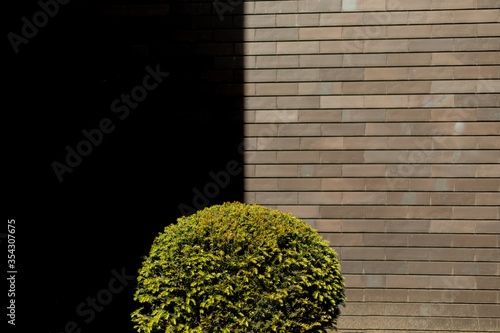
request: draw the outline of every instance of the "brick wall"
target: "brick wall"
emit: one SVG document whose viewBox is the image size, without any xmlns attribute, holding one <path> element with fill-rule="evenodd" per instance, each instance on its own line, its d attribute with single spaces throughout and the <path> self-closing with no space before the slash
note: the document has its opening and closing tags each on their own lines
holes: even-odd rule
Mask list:
<svg viewBox="0 0 500 333">
<path fill-rule="evenodd" d="M 348 304 L 339 323 L 340 332 L 473 332 L 500 331 L 500 223 L 499 219 L 500 185 L 500 0 L 300 0 L 296 1 L 244 1 L 244 16 L 235 16 L 243 22 L 245 42 L 243 46 L 245 109 L 245 200 L 290 212 L 307 221 L 321 233 L 339 253 L 347 284 Z"/>
</svg>

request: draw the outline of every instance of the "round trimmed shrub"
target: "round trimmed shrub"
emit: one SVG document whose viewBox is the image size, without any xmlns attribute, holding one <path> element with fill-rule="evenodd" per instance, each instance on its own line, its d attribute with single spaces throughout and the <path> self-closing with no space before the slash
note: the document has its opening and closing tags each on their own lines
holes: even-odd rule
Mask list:
<svg viewBox="0 0 500 333">
<path fill-rule="evenodd" d="M 188 217 L 179 218 L 176 224 L 169 225 L 155 240 L 139 272 L 137 288 L 134 299 L 140 303 L 140 307 L 132 313 L 132 319 L 138 332 L 285 332 L 289 333 L 310 332 L 322 332 L 334 328 L 345 298 L 344 284 L 336 254 L 313 228 L 290 214 L 258 206 L 235 202 L 206 208 Z"/>
</svg>

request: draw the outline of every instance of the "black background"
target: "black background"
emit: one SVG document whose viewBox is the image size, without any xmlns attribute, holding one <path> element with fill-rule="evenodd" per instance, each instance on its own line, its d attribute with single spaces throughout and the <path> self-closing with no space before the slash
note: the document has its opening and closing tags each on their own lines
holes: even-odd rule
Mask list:
<svg viewBox="0 0 500 333">
<path fill-rule="evenodd" d="M 135 276 L 155 236 L 180 216 L 179 204 L 193 205 L 193 188 L 201 189 L 210 181 L 209 172 L 222 171 L 231 159 L 242 165 L 242 157 L 237 148 L 242 140 L 242 104 L 239 98 L 218 95 L 206 90 L 210 77 L 207 73 L 214 68 L 215 58 L 198 54 L 198 45 L 207 41 L 179 39 L 179 30 L 200 30 L 199 23 L 211 16 L 212 27 L 203 26 L 209 35 L 211 29 L 231 28 L 239 35 L 230 13 L 222 23 L 213 11 L 210 0 L 198 6 L 190 6 L 188 1 L 149 1 L 148 4 L 171 4 L 167 15 L 134 15 L 130 8 L 141 3 L 126 1 L 74 1 L 60 6 L 59 12 L 15 53 L 7 37 L 9 31 L 21 35 L 22 17 L 31 18 L 40 8 L 36 1 L 4 3 L 3 14 L 3 126 L 5 198 L 3 234 L 7 231 L 7 219 L 16 219 L 16 328 L 9 326 L 11 331 L 64 332 L 68 322 L 74 321 L 83 332 L 133 332 L 129 314 L 138 306 L 132 299 L 135 287 L 133 281 L 88 323 L 75 312 L 79 304 L 95 297 L 113 278 L 112 269 Z M 67 144 L 73 148 L 84 138 L 82 131 L 97 128 L 102 118 L 110 118 L 115 128 L 71 173 L 65 173 L 60 183 L 50 165 L 55 161 L 64 163 Z M 122 121 L 110 109 L 111 102 L 143 81 L 146 66 L 157 67 L 171 74 Z M 242 199 L 242 176 L 241 172 L 208 203 L 213 204 Z M 6 272 L 7 250 L 2 238 L 2 270 Z M 237 83 L 243 76 L 235 71 L 229 74 L 229 83 Z M 9 319 L 2 313 L 2 321 Z"/>
</svg>

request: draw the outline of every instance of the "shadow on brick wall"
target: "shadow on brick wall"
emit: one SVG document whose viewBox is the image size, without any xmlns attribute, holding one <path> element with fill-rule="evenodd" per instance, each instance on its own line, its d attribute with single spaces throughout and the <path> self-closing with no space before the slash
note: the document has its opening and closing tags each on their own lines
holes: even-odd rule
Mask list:
<svg viewBox="0 0 500 333">
<path fill-rule="evenodd" d="M 216 12 L 211 1 L 150 1 L 146 6 L 126 1 L 73 2 L 53 0 L 12 5 L 6 12 L 5 48 L 6 94 L 7 137 L 9 213 L 17 222 L 18 252 L 18 328 L 34 324 L 39 332 L 131 332 L 130 313 L 136 306 L 132 301 L 136 273 L 155 236 L 178 217 L 208 205 L 242 199 L 242 155 L 237 151 L 242 140 L 241 59 L 234 53 L 241 48 L 242 34 L 236 22 L 242 6 Z"/>
</svg>

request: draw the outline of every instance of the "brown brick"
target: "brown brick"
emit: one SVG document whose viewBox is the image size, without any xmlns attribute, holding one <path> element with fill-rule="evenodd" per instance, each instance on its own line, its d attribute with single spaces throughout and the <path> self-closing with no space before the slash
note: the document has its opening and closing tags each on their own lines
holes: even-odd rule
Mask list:
<svg viewBox="0 0 500 333">
<path fill-rule="evenodd" d="M 450 303 L 453 298 L 453 292 L 449 290 L 409 290 L 409 301 L 412 302 L 436 303 Z"/>
<path fill-rule="evenodd" d="M 299 61 L 300 67 L 329 67 L 342 66 L 343 59 L 341 55 L 299 55 Z M 290 67 L 296 67 L 294 66 L 287 66 Z"/>
<path fill-rule="evenodd" d="M 408 246 L 408 235 L 404 234 L 377 234 L 369 233 L 363 235 L 363 246 L 384 246 L 391 247 L 404 246 Z"/>
<path fill-rule="evenodd" d="M 320 107 L 323 108 L 362 108 L 364 105 L 364 101 L 363 96 L 320 96 Z"/>
<path fill-rule="evenodd" d="M 363 163 L 363 151 L 320 151 L 320 162 L 323 163 Z"/>
<path fill-rule="evenodd" d="M 364 76 L 364 72 L 363 68 L 338 68 L 330 69 L 332 68 L 321 69 L 320 79 L 323 81 L 344 81 L 359 80 L 363 80 Z"/>
<path fill-rule="evenodd" d="M 361 261 L 342 261 L 341 268 L 342 273 L 345 274 L 359 274 L 363 273 L 363 262 Z"/>
<path fill-rule="evenodd" d="M 433 81 L 431 86 L 430 92 L 435 93 L 475 93 L 476 91 L 477 83 L 474 81 L 469 81 L 462 80 L 458 81 Z"/>
<path fill-rule="evenodd" d="M 385 151 L 364 151 L 364 163 L 404 163 L 408 162 L 408 151 L 403 150 L 391 151 L 383 150 Z"/>
<path fill-rule="evenodd" d="M 297 40 L 299 35 L 299 30 L 296 28 L 274 28 L 270 29 L 255 29 L 255 40 L 260 41 L 278 41 L 293 40 Z"/>
<path fill-rule="evenodd" d="M 407 274 L 408 265 L 406 262 L 392 261 L 363 261 L 363 272 L 366 274 Z"/>
<path fill-rule="evenodd" d="M 361 204 L 366 204 L 370 205 L 377 204 L 386 204 L 387 200 L 387 194 L 383 192 L 343 192 L 342 195 L 342 204 L 346 205 Z"/>
<path fill-rule="evenodd" d="M 387 82 L 387 94 L 422 94 L 427 93 L 427 94 L 431 93 L 431 81 L 400 81 L 396 82 Z M 474 92 L 475 90 L 471 91 Z"/>
<path fill-rule="evenodd" d="M 384 136 L 405 135 L 410 135 L 410 130 L 409 125 L 404 123 L 366 123 L 366 131 L 365 135 L 380 135 Z"/>
<path fill-rule="evenodd" d="M 417 2 L 409 0 L 388 0 L 386 6 L 387 6 L 387 10 L 412 10 L 423 9 L 427 10 L 431 8 L 431 0 L 422 0 Z"/>
<path fill-rule="evenodd" d="M 456 247 L 498 247 L 498 238 L 494 235 L 453 235 L 453 246 Z"/>
<path fill-rule="evenodd" d="M 431 304 L 430 307 L 430 314 L 433 316 L 459 317 L 467 317 L 475 314 L 473 309 L 470 305 L 458 304 Z"/>
<path fill-rule="evenodd" d="M 430 281 L 433 277 L 423 276 L 399 275 L 388 275 L 386 278 L 386 283 L 388 288 L 412 288 L 416 289 L 425 288 L 429 288 L 431 284 Z"/>
<path fill-rule="evenodd" d="M 409 188 L 413 191 L 453 191 L 455 182 L 451 179 L 439 178 L 433 179 L 409 179 Z"/>
<path fill-rule="evenodd" d="M 341 89 L 342 83 L 338 82 L 309 82 L 305 83 L 299 83 L 299 95 L 336 95 L 341 93 Z"/>
<path fill-rule="evenodd" d="M 261 1 L 254 3 L 254 8 L 253 12 L 246 11 L 245 13 L 261 14 L 262 13 L 278 13 L 297 12 L 297 3 L 293 2 L 285 1 Z"/>
<path fill-rule="evenodd" d="M 407 302 L 409 297 L 408 296 L 408 290 L 402 289 L 382 289 L 378 290 L 374 289 L 369 289 L 364 292 L 365 296 L 364 301 L 369 302 Z"/>
<path fill-rule="evenodd" d="M 303 41 L 301 42 L 277 42 L 276 51 L 277 54 L 306 54 L 319 53 L 319 49 L 320 45 L 318 41 Z"/>
<path fill-rule="evenodd" d="M 362 178 L 326 178 L 322 180 L 322 186 L 321 190 L 327 191 L 360 190 L 365 190 L 365 180 Z"/>
<path fill-rule="evenodd" d="M 498 66 L 460 66 L 453 68 L 454 76 L 455 79 L 498 79 Z M 485 88 L 490 88 L 495 82 L 490 83 L 481 85 Z M 486 90 L 482 92 L 494 92 L 491 90 Z M 479 87 L 479 83 L 484 81 L 477 81 Z"/>
<path fill-rule="evenodd" d="M 432 138 L 432 145 L 434 149 L 478 149 L 477 141 L 477 137 L 463 137 L 453 136 L 447 137 L 441 136 Z"/>
<path fill-rule="evenodd" d="M 441 53 L 435 52 L 437 53 L 432 53 L 432 60 L 431 65 L 456 65 L 460 66 L 467 65 L 473 65 L 478 63 L 478 53 L 474 52 L 461 52 L 445 53 Z"/>
<path fill-rule="evenodd" d="M 299 28 L 299 40 L 319 40 L 338 39 L 342 39 L 342 28 L 338 27 L 319 27 L 315 28 Z"/>
<path fill-rule="evenodd" d="M 431 168 L 432 177 L 475 177 L 476 173 L 476 165 L 432 165 Z"/>
<path fill-rule="evenodd" d="M 264 70 L 246 70 L 245 72 L 245 76 L 244 78 L 245 82 L 275 82 L 277 77 L 277 73 L 275 69 L 268 69 Z"/>
<path fill-rule="evenodd" d="M 410 39 L 408 42 L 408 48 L 409 52 L 418 52 L 441 51 L 454 51 L 454 44 L 453 39 L 439 38 L 441 39 L 430 40 L 432 39 Z"/>
<path fill-rule="evenodd" d="M 468 22 L 474 23 L 479 22 L 497 22 L 499 14 L 498 9 L 489 9 L 485 10 L 476 10 L 454 11 L 454 18 L 455 22 L 463 23 Z M 482 8 L 487 8 L 486 6 Z"/>
<path fill-rule="evenodd" d="M 475 250 L 476 256 L 476 261 L 498 261 L 498 259 L 500 255 L 500 250 L 498 249 L 477 249 Z"/>
<path fill-rule="evenodd" d="M 387 87 L 385 82 L 342 82 L 342 93 L 345 94 L 385 94 L 387 91 Z"/>
<path fill-rule="evenodd" d="M 487 123 L 482 122 L 476 123 L 469 122 L 467 123 L 455 123 L 455 135 L 496 135 L 500 134 L 500 123 L 493 123 L 495 122 Z M 494 142 L 496 140 L 491 140 Z M 490 139 L 492 138 L 487 138 Z"/>
<path fill-rule="evenodd" d="M 385 222 L 382 220 L 341 220 L 341 228 L 342 232 L 384 232 L 385 228 Z"/>
<path fill-rule="evenodd" d="M 310 138 L 306 138 L 304 137 L 300 139 L 300 150 L 321 150 L 342 149 L 344 144 L 344 138 L 340 137 L 330 137 Z"/>
<path fill-rule="evenodd" d="M 404 178 L 370 178 L 366 180 L 366 191 L 375 191 L 386 190 L 390 191 L 405 190 L 409 190 L 409 180 Z"/>
<path fill-rule="evenodd" d="M 432 261 L 474 261 L 475 259 L 476 249 L 452 248 L 432 248 L 430 250 L 429 259 Z"/>
<path fill-rule="evenodd" d="M 319 232 L 340 232 L 341 230 L 341 220 L 329 220 L 324 219 L 320 220 L 315 220 L 315 222 L 313 228 L 314 228 Z"/>
<path fill-rule="evenodd" d="M 388 137 L 387 140 L 387 147 L 390 149 L 432 149 L 432 139 L 428 137 Z"/>
<path fill-rule="evenodd" d="M 455 125 L 452 123 L 411 123 L 410 126 L 410 135 L 455 135 Z"/>
<path fill-rule="evenodd" d="M 414 121 L 427 121 L 431 120 L 431 109 L 391 109 L 386 111 L 387 117 L 387 122 Z"/>
<path fill-rule="evenodd" d="M 276 152 L 274 151 L 249 151 L 245 153 L 245 162 L 251 164 L 256 163 L 254 164 L 267 163 L 276 163 Z"/>
<path fill-rule="evenodd" d="M 293 55 L 291 56 L 256 56 L 256 61 L 255 68 L 283 68 L 298 67 L 299 61 L 299 56 Z"/>
<path fill-rule="evenodd" d="M 341 192 L 298 192 L 298 203 L 303 205 L 310 204 L 342 204 L 342 199 Z"/>
<path fill-rule="evenodd" d="M 432 220 L 430 223 L 430 232 L 437 233 L 475 233 L 476 223 L 475 221 L 453 220 Z"/>
<path fill-rule="evenodd" d="M 399 248 L 386 248 L 386 260 L 429 260 L 430 250 L 428 249 L 424 249 L 408 248 L 403 247 Z"/>
<path fill-rule="evenodd" d="M 386 276 L 382 275 L 346 275 L 346 284 L 354 288 L 382 288 L 386 287 Z"/>
<path fill-rule="evenodd" d="M 427 66 L 431 65 L 433 58 L 433 54 L 429 53 L 421 53 L 417 54 L 407 53 L 402 53 L 398 54 L 387 54 L 387 66 Z"/>
<path fill-rule="evenodd" d="M 257 138 L 257 150 L 282 150 L 295 149 L 299 149 L 299 138 Z"/>
<path fill-rule="evenodd" d="M 257 136 L 262 137 L 267 136 L 265 137 L 272 136 L 277 136 L 278 132 L 278 128 L 277 124 L 246 124 L 245 127 L 245 132 L 247 137 Z"/>
<path fill-rule="evenodd" d="M 490 220 L 494 219 L 498 219 L 498 209 L 495 207 L 453 207 L 453 218 L 458 219 L 486 219 Z"/>
<path fill-rule="evenodd" d="M 277 151 L 277 162 L 280 163 L 315 163 L 319 161 L 320 156 L 318 151 Z"/>
<path fill-rule="evenodd" d="M 462 151 L 454 151 L 454 163 L 500 163 L 500 152 L 488 151 L 481 151 L 477 150 L 473 151 L 467 150 Z"/>
<path fill-rule="evenodd" d="M 475 9 L 477 5 L 477 1 L 475 0 L 432 0 L 431 7 L 433 9 L 471 9 L 469 8 Z"/>
<path fill-rule="evenodd" d="M 412 67 L 409 73 L 410 79 L 419 80 L 452 79 L 454 78 L 453 68 L 449 67 Z"/>
<path fill-rule="evenodd" d="M 300 177 L 341 177 L 341 165 L 311 165 L 303 164 L 298 166 L 299 174 Z"/>
<path fill-rule="evenodd" d="M 431 280 L 431 285 L 433 289 L 474 289 L 476 286 L 476 277 L 470 276 L 433 276 L 429 279 Z"/>
<path fill-rule="evenodd" d="M 413 25 L 409 26 L 387 26 L 387 38 L 426 38 L 430 36 L 435 26 L 428 25 L 424 25 L 416 26 Z M 446 37 L 445 35 L 441 37 Z"/>
<path fill-rule="evenodd" d="M 438 193 L 432 193 L 431 198 L 431 204 L 434 205 L 475 205 L 475 197 L 474 193 L 454 193 L 440 192 Z"/>
<path fill-rule="evenodd" d="M 428 232 L 430 227 L 430 221 L 426 220 L 389 220 L 385 222 L 386 226 L 386 232 Z"/>
<path fill-rule="evenodd" d="M 259 27 L 274 27 L 276 24 L 276 15 L 246 15 L 243 22 L 246 28 Z"/>
<path fill-rule="evenodd" d="M 244 102 L 245 107 L 249 109 L 276 109 L 276 97 L 245 97 Z"/>
<path fill-rule="evenodd" d="M 477 177 L 500 177 L 500 165 L 478 165 L 477 168 Z"/>
<path fill-rule="evenodd" d="M 430 205 L 430 194 L 423 192 L 389 192 L 387 195 L 387 203 L 390 205 Z"/>
<path fill-rule="evenodd" d="M 383 66 L 387 66 L 387 58 L 391 55 L 381 54 L 344 54 L 342 64 L 345 67 L 352 67 Z"/>
<path fill-rule="evenodd" d="M 271 179 L 267 178 L 261 179 L 250 179 L 246 178 L 244 182 L 244 186 L 246 191 L 254 191 L 273 190 L 278 190 L 277 179 Z"/>
<path fill-rule="evenodd" d="M 319 136 L 321 133 L 321 129 L 320 124 L 278 124 L 278 134 L 281 136 Z"/>
<path fill-rule="evenodd" d="M 408 155 L 408 159 L 409 163 L 425 163 L 423 164 L 432 163 L 451 163 L 453 160 L 453 152 L 449 151 L 425 150 L 418 150 L 416 151 L 410 151 Z"/>
<path fill-rule="evenodd" d="M 477 221 L 476 224 L 476 232 L 479 233 L 500 233 L 500 225 L 498 222 L 482 221 Z"/>
<path fill-rule="evenodd" d="M 342 110 L 298 110 L 299 116 L 299 121 L 302 122 L 340 122 L 342 119 Z"/>
<path fill-rule="evenodd" d="M 276 26 L 282 27 L 283 26 L 287 27 L 291 26 L 295 26 L 299 27 L 304 26 L 318 26 L 320 14 L 318 12 L 313 14 L 281 14 L 276 16 Z"/>
<path fill-rule="evenodd" d="M 277 108 L 284 109 L 301 109 L 318 108 L 320 104 L 320 98 L 316 96 L 289 96 L 285 97 L 277 97 Z"/>
<path fill-rule="evenodd" d="M 457 179 L 455 182 L 455 191 L 488 191 L 492 192 L 500 190 L 500 180 L 494 179 Z"/>
<path fill-rule="evenodd" d="M 380 40 L 366 40 L 364 43 L 364 52 L 366 53 L 389 52 L 408 52 L 410 48 L 409 43 L 411 46 L 411 39 L 410 42 L 406 39 L 402 39 L 386 40 L 382 39 Z"/>
<path fill-rule="evenodd" d="M 496 108 L 483 108 L 477 110 L 477 119 L 480 120 L 496 120 L 500 119 L 500 109 Z"/>
<path fill-rule="evenodd" d="M 320 208 L 321 216 L 324 218 L 333 218 L 337 219 L 350 218 L 363 218 L 363 207 L 353 206 L 322 206 Z"/>
<path fill-rule="evenodd" d="M 367 108 L 399 108 L 407 106 L 415 106 L 419 107 L 421 105 L 414 105 L 416 104 L 411 102 L 414 96 L 402 95 L 365 95 L 364 98 L 364 106 Z"/>
<path fill-rule="evenodd" d="M 365 68 L 364 72 L 364 76 L 365 80 L 408 80 L 409 74 L 409 68 L 405 67 L 397 67 L 395 68 Z"/>
<path fill-rule="evenodd" d="M 453 23 L 454 13 L 453 11 L 439 11 L 435 12 L 429 11 L 415 11 L 413 12 L 408 12 L 408 24 L 419 24 L 442 23 Z"/>
<path fill-rule="evenodd" d="M 322 13 L 327 12 L 339 12 L 341 9 L 341 0 L 310 0 L 305 2 L 298 2 L 298 12 L 318 12 Z"/>
<path fill-rule="evenodd" d="M 432 115 L 431 120 L 434 121 L 456 121 L 460 122 L 467 121 L 476 121 L 477 119 L 476 113 L 476 109 L 432 109 L 431 112 Z M 459 129 L 463 125 L 458 125 Z"/>
<path fill-rule="evenodd" d="M 391 164 L 386 166 L 386 176 L 389 177 L 431 177 L 431 165 L 404 164 Z"/>
<path fill-rule="evenodd" d="M 500 201 L 500 193 L 476 193 L 475 195 L 476 197 L 475 204 L 478 205 L 499 205 Z"/>
<path fill-rule="evenodd" d="M 500 307 L 499 303 L 494 305 L 476 305 L 476 309 L 478 317 L 496 317 L 499 312 L 500 314 Z"/>
<path fill-rule="evenodd" d="M 500 29 L 500 24 L 498 23 L 491 23 L 487 24 L 478 24 L 477 27 L 477 35 L 480 36 L 498 36 L 498 32 Z"/>
<path fill-rule="evenodd" d="M 255 192 L 255 199 L 257 203 L 264 204 L 298 204 L 298 192 Z"/>
<path fill-rule="evenodd" d="M 451 25 L 432 25 L 432 33 L 428 35 L 434 38 L 451 37 L 469 37 L 477 35 L 477 25 L 469 24 L 455 24 Z"/>
<path fill-rule="evenodd" d="M 319 210 L 319 206 L 277 206 L 276 208 L 281 211 L 284 212 L 290 212 L 290 213 L 298 218 L 303 219 L 308 218 L 320 218 Z"/>
<path fill-rule="evenodd" d="M 298 95 L 298 83 L 257 83 L 256 86 L 256 95 Z"/>
<path fill-rule="evenodd" d="M 276 70 L 277 80 L 280 81 L 318 81 L 320 72 L 319 69 L 313 68 L 301 68 L 299 69 L 280 69 Z"/>
<path fill-rule="evenodd" d="M 408 207 L 400 206 L 363 206 L 363 217 L 368 218 L 393 218 L 397 219 L 404 218 L 409 218 L 408 211 Z"/>
<path fill-rule="evenodd" d="M 452 218 L 452 207 L 428 206 L 408 206 L 409 214 L 409 218 L 437 219 L 447 219 Z"/>
<path fill-rule="evenodd" d="M 264 111 L 255 111 L 255 117 L 254 122 L 259 123 L 279 123 L 298 122 L 298 110 L 266 110 Z"/>
<path fill-rule="evenodd" d="M 255 177 L 298 177 L 298 165 L 255 165 Z M 245 174 L 249 177 L 250 175 Z"/>
<path fill-rule="evenodd" d="M 455 275 L 477 275 L 475 276 L 484 275 L 498 275 L 498 269 L 500 268 L 500 264 L 496 263 L 478 263 L 472 262 L 470 263 L 453 263 L 453 271 Z"/>
<path fill-rule="evenodd" d="M 365 124 L 359 123 L 361 124 L 355 123 L 344 123 L 340 124 L 321 124 L 321 134 L 327 136 L 357 136 L 365 134 Z"/>
<path fill-rule="evenodd" d="M 364 41 L 360 40 L 354 40 L 350 41 L 320 41 L 320 53 L 335 53 L 339 54 L 348 53 L 362 53 L 364 46 Z"/>
<path fill-rule="evenodd" d="M 387 138 L 381 137 L 345 137 L 343 141 L 343 145 L 344 149 L 387 149 Z"/>
<path fill-rule="evenodd" d="M 497 299 L 497 293 L 491 291 L 471 290 L 459 290 L 457 291 L 453 291 L 453 302 L 456 303 L 474 304 L 480 303 L 478 304 L 485 303 L 495 303 Z"/>
<path fill-rule="evenodd" d="M 348 25 L 361 25 L 363 22 L 363 13 L 321 13 L 319 22 L 321 26 L 326 26 L 341 25 L 339 26 Z"/>
<path fill-rule="evenodd" d="M 384 177 L 386 173 L 386 165 L 364 165 L 354 164 L 356 165 L 342 164 L 342 176 L 345 177 Z"/>
<path fill-rule="evenodd" d="M 453 268 L 453 263 L 435 262 L 410 262 L 408 265 L 408 274 L 429 275 L 451 275 Z"/>
<path fill-rule="evenodd" d="M 386 109 L 377 109 L 375 110 L 342 110 L 342 122 L 370 122 L 385 121 L 386 117 Z"/>
<path fill-rule="evenodd" d="M 457 51 L 498 51 L 500 48 L 500 38 L 480 37 L 475 38 L 456 38 L 454 41 L 454 50 Z"/>
<path fill-rule="evenodd" d="M 360 234 L 351 234 L 329 233 L 324 233 L 320 235 L 324 239 L 328 241 L 330 245 L 339 246 L 361 246 L 362 244 L 362 235 Z"/>
<path fill-rule="evenodd" d="M 352 260 L 360 259 L 367 260 L 385 260 L 385 253 L 386 249 L 383 247 L 375 248 L 377 247 L 343 247 L 341 253 L 342 259 L 345 260 L 351 259 Z"/>
<path fill-rule="evenodd" d="M 362 26 L 360 27 L 343 27 L 341 37 L 343 39 L 372 39 L 376 38 L 377 39 L 383 39 L 387 37 L 387 26 Z"/>
</svg>

